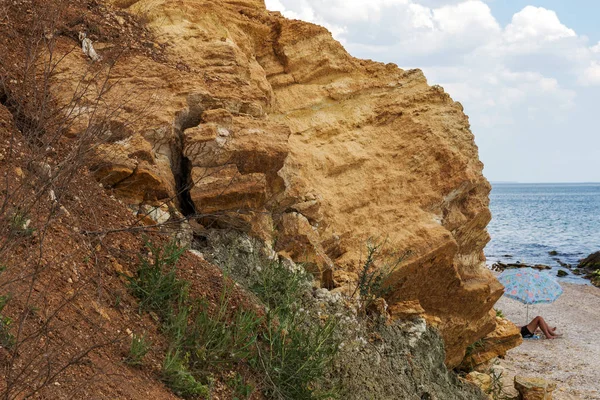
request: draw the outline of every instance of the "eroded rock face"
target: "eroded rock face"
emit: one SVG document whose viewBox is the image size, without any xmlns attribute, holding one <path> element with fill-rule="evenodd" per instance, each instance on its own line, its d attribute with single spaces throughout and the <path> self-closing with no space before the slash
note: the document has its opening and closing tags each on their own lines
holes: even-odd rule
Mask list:
<svg viewBox="0 0 600 400">
<path fill-rule="evenodd" d="M 470 350 L 460 366 L 460 368 L 466 371 L 470 371 L 474 369 L 479 370 L 488 370 L 490 366 L 488 364 L 498 357 L 502 357 L 506 355 L 507 351 L 520 345 L 523 341 L 522 337 L 520 333 L 520 328 L 510 321 L 504 318 L 496 317 L 496 326 L 495 330 L 487 335 L 482 339 L 471 346 Z"/>
<path fill-rule="evenodd" d="M 359 272 L 367 238 L 387 238 L 388 247 L 401 251 L 410 250 L 412 255 L 388 280 L 393 289 L 386 301 L 391 304 L 419 301 L 427 320 L 436 320 L 446 344 L 448 366 L 458 365 L 467 345 L 493 331 L 496 325 L 491 309 L 503 289 L 484 266 L 483 248 L 489 239 L 485 227 L 489 221 L 488 198 L 490 186 L 484 177 L 469 123 L 460 104 L 452 100 L 441 87 L 428 85 L 422 72 L 353 58 L 323 28 L 266 11 L 262 1 L 160 0 L 116 1 L 112 3 L 144 16 L 163 53 L 158 58 L 130 54 L 113 66 L 113 72 L 120 85 L 114 96 L 127 96 L 130 101 L 113 123 L 116 133 L 98 149 L 94 170 L 99 180 L 116 190 L 131 205 L 174 202 L 184 214 L 201 214 L 198 222 L 237 225 L 272 244 L 276 250 L 306 263 L 327 285 Z M 63 78 L 86 66 L 84 54 L 72 53 L 66 57 Z M 60 91 L 69 93 L 69 80 L 64 78 Z M 111 43 L 94 43 L 99 54 Z M 71 79 L 71 90 L 78 83 Z"/>
</svg>

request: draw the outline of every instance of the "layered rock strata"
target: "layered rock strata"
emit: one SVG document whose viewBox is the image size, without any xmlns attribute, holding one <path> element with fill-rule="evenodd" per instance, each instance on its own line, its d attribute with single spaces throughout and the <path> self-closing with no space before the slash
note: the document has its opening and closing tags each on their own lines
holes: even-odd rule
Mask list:
<svg viewBox="0 0 600 400">
<path fill-rule="evenodd" d="M 482 339 L 471 345 L 467 354 L 460 366 L 461 370 L 468 371 L 476 370 L 481 372 L 489 370 L 491 364 L 498 357 L 504 357 L 509 350 L 518 346 L 523 342 L 519 327 L 507 319 L 496 317 L 496 329 Z"/>
<path fill-rule="evenodd" d="M 487 200 L 490 186 L 484 177 L 469 123 L 461 105 L 450 98 L 440 86 L 429 86 L 421 71 L 352 58 L 324 27 L 287 19 L 266 10 L 262 1 L 160 0 L 113 0 L 114 5 L 143 16 L 156 41 L 147 44 L 161 56 L 125 55 L 112 66 L 109 82 L 118 83 L 110 96 L 127 100 L 106 131 L 108 140 L 98 148 L 94 170 L 98 179 L 137 209 L 170 203 L 202 225 L 233 226 L 249 231 L 272 245 L 276 251 L 304 263 L 329 287 L 350 284 L 359 270 L 368 238 L 386 239 L 388 248 L 413 254 L 387 280 L 393 289 L 386 301 L 391 305 L 414 301 L 414 308 L 424 310 L 426 319 L 436 320 L 446 343 L 446 363 L 453 367 L 461 361 L 467 346 L 495 329 L 493 306 L 503 289 L 484 266 L 483 248 L 489 239 L 485 228 L 490 219 Z M 85 55 L 73 52 L 67 55 L 61 71 L 60 94 L 77 88 L 77 73 L 88 69 Z M 94 47 L 102 55 L 114 44 L 97 42 Z M 73 45 L 64 38 L 63 50 Z"/>
</svg>

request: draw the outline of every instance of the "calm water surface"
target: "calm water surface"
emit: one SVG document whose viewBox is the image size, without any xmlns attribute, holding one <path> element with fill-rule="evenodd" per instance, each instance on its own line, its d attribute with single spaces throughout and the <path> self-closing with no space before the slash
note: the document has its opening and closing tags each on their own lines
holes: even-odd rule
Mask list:
<svg viewBox="0 0 600 400">
<path fill-rule="evenodd" d="M 521 261 L 530 264 L 543 264 L 552 266 L 554 275 L 557 269 L 569 270 L 560 267 L 556 259 L 576 266 L 578 260 L 600 249 L 600 183 L 578 184 L 521 184 L 495 183 L 490 198 L 492 217 L 488 230 L 492 239 L 485 250 L 489 265 L 496 261 L 509 262 Z M 587 283 L 588 281 L 570 274 L 564 281 Z M 554 250 L 558 252 L 558 256 L 551 256 L 547 253 Z"/>
</svg>

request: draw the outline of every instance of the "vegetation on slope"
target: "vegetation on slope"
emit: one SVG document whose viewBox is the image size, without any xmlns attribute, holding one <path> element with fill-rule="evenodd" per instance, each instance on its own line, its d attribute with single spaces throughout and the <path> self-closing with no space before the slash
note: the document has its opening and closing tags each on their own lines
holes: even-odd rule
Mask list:
<svg viewBox="0 0 600 400">
<path fill-rule="evenodd" d="M 176 394 L 186 397 L 207 396 L 213 375 L 243 364 L 263 379 L 257 384 L 268 398 L 281 399 L 301 399 L 332 398 L 336 396 L 336 389 L 329 389 L 324 379 L 325 373 L 331 365 L 339 344 L 335 335 L 336 322 L 331 319 L 323 322 L 316 320 L 300 307 L 301 295 L 308 282 L 307 275 L 300 269 L 291 271 L 280 262 L 264 260 L 258 268 L 259 273 L 252 289 L 266 306 L 264 312 L 232 307 L 231 295 L 233 282 L 226 279 L 216 307 L 211 307 L 205 300 L 192 298 L 189 293 L 189 283 L 178 278 L 176 274 L 177 261 L 184 250 L 171 243 L 162 248 L 146 243 L 153 260 L 141 256 L 140 267 L 135 276 L 129 279 L 131 291 L 140 299 L 140 308 L 157 314 L 161 321 L 163 331 L 168 338 L 169 344 L 163 367 L 163 380 Z"/>
</svg>

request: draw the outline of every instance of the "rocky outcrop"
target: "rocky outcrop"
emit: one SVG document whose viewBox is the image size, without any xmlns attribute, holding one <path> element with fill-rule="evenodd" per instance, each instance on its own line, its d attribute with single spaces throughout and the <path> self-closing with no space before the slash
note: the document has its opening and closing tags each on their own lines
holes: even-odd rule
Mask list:
<svg viewBox="0 0 600 400">
<path fill-rule="evenodd" d="M 437 332 L 431 328 L 428 328 L 422 318 L 408 321 L 398 321 L 393 324 L 379 327 L 377 331 L 377 340 L 369 339 L 370 343 L 355 350 L 343 350 L 334 369 L 335 375 L 344 377 L 342 383 L 347 392 L 345 398 L 349 400 L 378 399 L 385 400 L 405 399 L 410 400 L 426 399 L 483 400 L 488 397 L 473 384 L 463 382 L 455 375 L 446 371 L 444 365 L 444 352 Z M 408 362 L 401 362 L 404 358 Z"/>
<path fill-rule="evenodd" d="M 502 357 L 506 355 L 507 351 L 520 345 L 523 341 L 522 337 L 520 333 L 520 328 L 510 321 L 504 318 L 496 317 L 496 329 L 482 339 L 470 346 L 465 357 L 459 368 L 466 371 L 471 371 L 474 369 L 480 371 L 485 371 L 489 369 L 491 363 L 498 357 Z"/>
<path fill-rule="evenodd" d="M 231 226 L 251 232 L 273 246 L 275 250 L 303 263 L 329 287 L 358 272 L 367 238 L 386 238 L 389 248 L 413 254 L 386 282 L 393 288 L 386 300 L 390 306 L 418 302 L 428 320 L 439 321 L 438 326 L 446 342 L 446 363 L 453 367 L 462 360 L 467 345 L 493 331 L 496 326 L 492 306 L 502 293 L 502 287 L 485 267 L 483 249 L 489 238 L 485 228 L 489 221 L 488 198 L 490 186 L 483 176 L 469 123 L 461 105 L 450 98 L 440 86 L 429 86 L 420 70 L 402 70 L 393 65 L 355 59 L 323 28 L 266 11 L 262 1 L 166 0 L 111 1 L 114 5 L 143 16 L 155 39 L 146 46 L 157 53 L 153 57 L 140 53 L 126 54 L 113 65 L 109 82 L 118 84 L 109 95 L 116 100 L 128 99 L 106 129 L 107 141 L 98 148 L 93 169 L 98 179 L 135 207 L 171 203 L 204 226 Z M 70 93 L 78 86 L 77 73 L 88 68 L 85 55 L 73 52 L 66 55 L 58 94 Z M 97 42 L 94 46 L 101 56 L 113 44 Z M 72 44 L 65 39 L 60 44 L 66 53 Z"/>
</svg>

